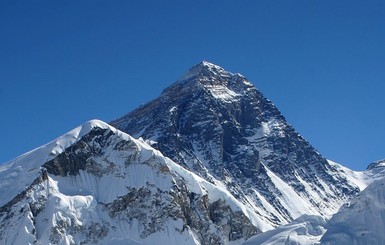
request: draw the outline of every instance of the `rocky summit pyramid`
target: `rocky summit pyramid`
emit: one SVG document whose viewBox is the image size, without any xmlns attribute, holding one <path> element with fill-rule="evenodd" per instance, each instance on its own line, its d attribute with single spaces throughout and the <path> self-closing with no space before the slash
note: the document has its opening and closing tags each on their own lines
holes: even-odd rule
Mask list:
<svg viewBox="0 0 385 245">
<path fill-rule="evenodd" d="M 166 89 L 159 97 L 109 124 L 96 120 L 89 121 L 49 143 L 0 166 L 0 245 L 27 244 L 131 244 L 211 244 L 281 244 L 285 242 L 304 244 L 313 244 L 320 241 L 323 234 L 328 235 L 322 240 L 330 244 L 338 244 L 332 241 L 343 241 L 346 233 L 357 229 L 350 227 L 345 233 L 338 229 L 338 224 L 351 221 L 360 212 L 366 196 L 375 196 L 375 205 L 382 200 L 383 192 L 372 191 L 353 202 L 355 210 L 352 214 L 346 205 L 336 214 L 341 205 L 355 196 L 372 181 L 384 177 L 384 161 L 373 163 L 365 172 L 355 172 L 324 158 L 302 137 L 289 125 L 276 107 L 242 75 L 234 74 L 208 62 L 201 62 L 189 70 L 183 77 Z M 365 222 L 358 222 L 360 233 L 374 232 L 377 226 L 363 227 Z M 367 204 L 369 210 L 382 210 Z M 334 214 L 330 226 L 326 221 Z M 382 182 L 373 189 L 382 188 Z M 372 241 L 355 237 L 361 241 Z M 331 230 L 325 233 L 329 225 Z"/>
<path fill-rule="evenodd" d="M 169 87 L 157 98 L 145 105 L 112 122 L 115 127 L 136 137 L 141 137 L 172 160 L 210 182 L 226 189 L 238 200 L 260 216 L 268 226 L 273 227 L 286 223 L 304 214 L 330 215 L 336 212 L 341 205 L 352 196 L 359 192 L 359 188 L 337 170 L 337 165 L 331 164 L 308 143 L 292 126 L 287 123 L 284 117 L 274 105 L 242 75 L 229 72 L 218 66 L 204 61 L 194 66 L 181 78 Z"/>
</svg>

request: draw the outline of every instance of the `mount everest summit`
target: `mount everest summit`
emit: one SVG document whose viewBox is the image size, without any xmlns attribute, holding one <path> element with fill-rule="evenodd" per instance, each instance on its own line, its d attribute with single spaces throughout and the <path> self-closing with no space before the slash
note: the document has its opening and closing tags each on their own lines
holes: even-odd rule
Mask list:
<svg viewBox="0 0 385 245">
<path fill-rule="evenodd" d="M 176 82 L 164 90 L 159 97 L 109 124 L 96 120 L 90 121 L 49 143 L 0 166 L 0 244 L 248 244 L 385 244 L 385 237 L 380 228 L 385 226 L 383 177 L 385 168 L 382 161 L 370 165 L 366 171 L 356 172 L 324 158 L 288 123 L 276 107 L 242 75 L 229 72 L 209 62 L 201 62 L 192 68 Z M 366 225 L 370 219 L 374 225 Z"/>
</svg>

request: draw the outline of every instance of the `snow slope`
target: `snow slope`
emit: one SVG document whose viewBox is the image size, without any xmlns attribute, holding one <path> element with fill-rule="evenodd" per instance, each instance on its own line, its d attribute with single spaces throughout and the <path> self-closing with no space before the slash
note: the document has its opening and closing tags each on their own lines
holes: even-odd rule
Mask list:
<svg viewBox="0 0 385 245">
<path fill-rule="evenodd" d="M 327 224 L 327 231 L 321 240 L 322 244 L 358 245 L 371 244 L 375 245 L 385 244 L 385 179 L 383 178 L 376 181 L 371 184 L 355 198 L 348 203 L 342 206 L 338 213 L 335 214 Z"/>
<path fill-rule="evenodd" d="M 280 226 L 273 230 L 257 235 L 246 241 L 243 245 L 271 245 L 290 244 L 311 245 L 318 244 L 321 237 L 326 231 L 326 221 L 323 217 L 317 216 L 304 215 L 288 224 Z"/>
<path fill-rule="evenodd" d="M 384 198 L 385 188 L 384 160 L 378 161 L 369 165 L 366 171 L 354 171 L 332 161 L 328 160 L 330 164 L 338 170 L 340 175 L 345 176 L 348 181 L 358 186 L 362 192 L 342 206 L 339 211 L 330 218 L 326 217 L 307 215 L 303 215 L 297 219 L 287 224 L 278 227 L 274 229 L 257 235 L 251 238 L 244 243 L 246 245 L 266 245 L 295 244 L 308 245 L 306 244 L 347 245 L 354 244 L 358 245 L 375 244 L 385 244 L 385 237 L 383 233 L 385 226 L 385 202 Z M 293 204 L 297 207 L 302 206 Z"/>
<path fill-rule="evenodd" d="M 0 206 L 2 206 L 32 183 L 34 179 L 38 177 L 41 170 L 40 168 L 42 164 L 52 159 L 56 156 L 61 153 L 69 146 L 77 141 L 95 127 L 114 129 L 104 122 L 97 120 L 91 120 L 65 134 L 49 143 L 22 155 L 7 163 L 0 165 L 0 189 L 2 190 L 0 193 Z"/>
<path fill-rule="evenodd" d="M 48 144 L 26 154 L 2 166 L 0 173 L 2 204 L 0 208 L 0 244 L 147 244 L 158 242 L 170 244 L 219 244 L 224 243 L 239 244 L 247 238 L 263 230 L 272 229 L 245 205 L 237 200 L 225 189 L 210 183 L 167 158 L 144 142 L 133 138 L 100 121 L 93 120 L 71 131 Z M 10 188 L 16 181 L 17 177 L 21 183 Z"/>
</svg>

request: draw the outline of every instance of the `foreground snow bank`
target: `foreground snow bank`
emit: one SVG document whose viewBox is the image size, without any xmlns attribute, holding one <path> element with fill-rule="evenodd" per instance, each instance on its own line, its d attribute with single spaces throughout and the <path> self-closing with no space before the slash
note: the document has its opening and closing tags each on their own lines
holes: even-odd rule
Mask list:
<svg viewBox="0 0 385 245">
<path fill-rule="evenodd" d="M 344 205 L 337 214 L 334 215 L 327 225 L 328 230 L 322 238 L 321 240 L 322 244 L 385 244 L 385 182 L 385 178 L 374 182 L 370 185 L 355 198 L 351 202 Z"/>
<path fill-rule="evenodd" d="M 295 244 L 308 245 L 317 244 L 322 236 L 326 230 L 326 222 L 324 218 L 319 216 L 313 215 L 303 215 L 298 218 L 292 222 L 286 225 L 283 225 L 277 228 L 255 236 L 246 241 L 243 245 L 267 245 L 290 244 Z"/>
</svg>

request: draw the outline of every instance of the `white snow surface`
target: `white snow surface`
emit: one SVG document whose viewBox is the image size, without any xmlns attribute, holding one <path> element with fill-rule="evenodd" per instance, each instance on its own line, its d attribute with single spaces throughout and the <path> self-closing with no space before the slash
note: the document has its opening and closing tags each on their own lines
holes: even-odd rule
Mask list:
<svg viewBox="0 0 385 245">
<path fill-rule="evenodd" d="M 377 180 L 372 183 L 355 198 L 348 203 L 342 206 L 339 212 L 337 212 L 327 224 L 327 231 L 321 239 L 322 244 L 329 245 L 333 244 L 348 245 L 353 244 L 357 245 L 376 244 L 385 244 L 385 177 L 380 180 Z"/>
<path fill-rule="evenodd" d="M 355 198 L 341 207 L 328 221 L 329 215 L 323 217 L 318 215 L 301 215 L 295 220 L 289 223 L 257 235 L 247 240 L 243 245 L 269 245 L 290 244 L 311 245 L 315 244 L 336 245 L 348 245 L 385 244 L 385 236 L 383 231 L 385 230 L 385 172 L 383 161 L 378 161 L 375 168 L 370 169 L 363 171 L 354 171 L 330 160 L 327 161 L 333 166 L 351 183 L 359 187 L 362 192 Z M 303 203 L 300 197 L 295 198 L 299 203 L 290 203 L 292 198 L 286 199 L 287 195 L 297 195 L 290 187 L 267 169 L 269 175 L 272 179 L 274 183 L 282 193 L 283 204 L 291 206 L 292 215 L 300 214 L 302 209 L 306 209 L 306 203 Z M 267 202 L 264 206 L 268 207 Z"/>
<path fill-rule="evenodd" d="M 240 96 L 240 95 L 224 86 L 216 85 L 218 86 L 207 86 L 206 84 L 205 88 L 208 89 L 213 96 L 214 98 L 219 99 L 227 103 L 230 103 L 237 100 L 237 97 Z"/>
<path fill-rule="evenodd" d="M 118 131 L 117 130 L 105 123 L 99 120 L 91 120 L 72 130 L 60 137 L 54 140 L 49 143 L 24 154 L 7 163 L 0 165 L 0 206 L 2 206 L 27 187 L 38 177 L 41 170 L 39 166 L 52 159 L 83 136 L 89 132 L 92 128 L 97 127 L 105 129 L 109 128 L 114 131 Z"/>
<path fill-rule="evenodd" d="M 295 191 L 292 187 L 287 184 L 271 171 L 266 167 L 265 167 L 267 171 L 268 176 L 272 179 L 272 181 L 277 189 L 281 192 L 282 195 L 279 195 L 279 200 L 280 198 L 281 202 L 290 213 L 291 211 L 291 215 L 294 219 L 299 217 L 300 216 L 305 212 L 308 214 L 318 214 L 318 212 L 314 209 L 310 203 L 308 203 L 306 199 L 300 197 Z"/>
<path fill-rule="evenodd" d="M 369 168 L 363 171 L 355 171 L 348 168 L 340 164 L 330 160 L 327 161 L 338 170 L 341 175 L 345 176 L 346 179 L 351 183 L 359 187 L 361 191 L 362 191 L 375 181 L 383 179 L 385 176 L 385 160 L 380 160 L 370 165 Z M 370 168 L 371 165 L 375 165 L 374 167 Z"/>
<path fill-rule="evenodd" d="M 290 244 L 311 245 L 318 244 L 320 239 L 326 230 L 326 221 L 323 217 L 319 216 L 311 215 L 303 215 L 288 224 L 277 227 L 276 229 L 259 234 L 247 240 L 243 245 L 273 245 Z"/>
</svg>

